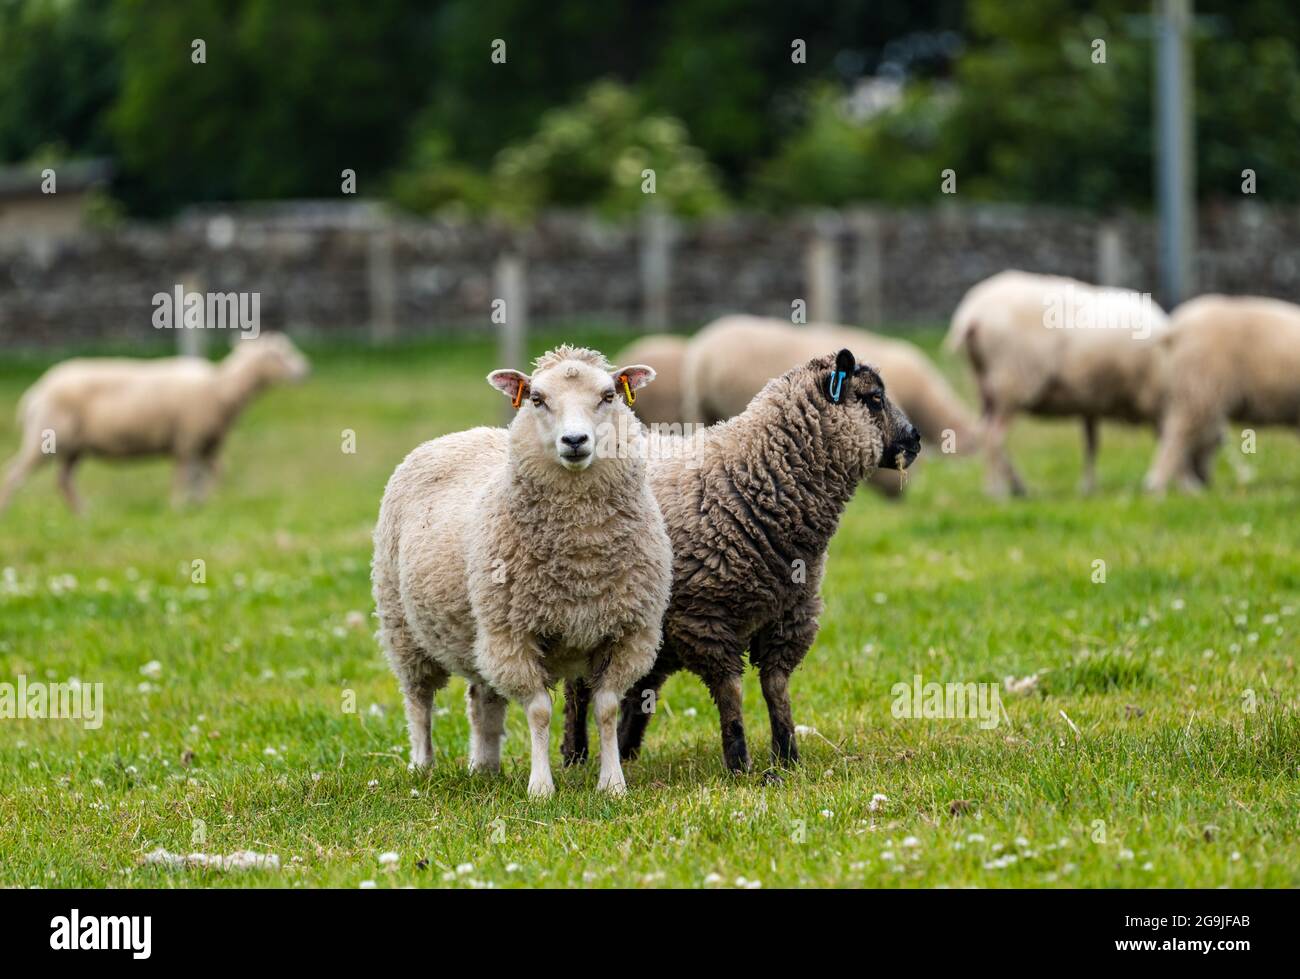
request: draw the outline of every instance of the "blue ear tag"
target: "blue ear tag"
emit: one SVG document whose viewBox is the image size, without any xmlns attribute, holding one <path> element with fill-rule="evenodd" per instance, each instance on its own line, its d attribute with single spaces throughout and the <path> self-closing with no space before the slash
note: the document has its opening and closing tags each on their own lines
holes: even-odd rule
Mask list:
<svg viewBox="0 0 1300 979">
<path fill-rule="evenodd" d="M 829 385 L 828 392 L 831 401 L 836 404 L 840 403 L 841 399 L 843 382 L 846 376 L 846 372 L 842 371 L 837 371 L 833 376 Z"/>
</svg>

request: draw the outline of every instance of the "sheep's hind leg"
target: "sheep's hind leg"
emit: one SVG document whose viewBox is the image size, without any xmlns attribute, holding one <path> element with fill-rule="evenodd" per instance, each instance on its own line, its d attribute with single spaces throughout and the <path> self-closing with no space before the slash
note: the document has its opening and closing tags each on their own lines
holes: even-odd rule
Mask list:
<svg viewBox="0 0 1300 979">
<path fill-rule="evenodd" d="M 1011 461 L 1005 445 L 1011 421 L 1010 411 L 986 411 L 985 422 L 985 440 L 988 492 L 994 496 L 1003 496 L 1009 492 L 1016 496 L 1023 496 L 1027 493 L 1023 481 Z"/>
<path fill-rule="evenodd" d="M 638 757 L 647 727 L 656 709 L 659 690 L 673 670 L 664 664 L 665 658 L 661 651 L 659 660 L 651 672 L 635 683 L 624 696 L 621 706 L 618 733 L 620 755 L 623 760 L 633 760 Z"/>
<path fill-rule="evenodd" d="M 63 456 L 60 460 L 60 466 L 58 480 L 59 488 L 71 512 L 79 514 L 82 510 L 82 503 L 76 491 L 73 478 L 78 458 L 74 456 Z"/>
<path fill-rule="evenodd" d="M 448 674 L 439 668 L 429 671 L 423 671 L 412 677 L 403 677 L 402 684 L 411 750 L 410 763 L 413 768 L 427 767 L 432 762 L 431 715 L 434 694 L 448 681 Z"/>
<path fill-rule="evenodd" d="M 500 760 L 507 700 L 484 685 L 471 683 L 466 690 L 467 712 L 471 730 L 469 767 L 471 771 L 500 772 Z"/>
<path fill-rule="evenodd" d="M 591 693 L 590 688 L 584 679 L 579 678 L 565 682 L 565 725 L 561 751 L 563 763 L 566 767 L 585 762 L 588 756 L 587 712 Z"/>
<path fill-rule="evenodd" d="M 595 712 L 600 741 L 600 770 L 597 789 L 617 795 L 626 793 L 626 783 L 621 769 L 618 737 L 619 695 L 611 689 L 601 687 L 596 690 L 594 697 Z"/>
<path fill-rule="evenodd" d="M 1085 495 L 1091 495 L 1096 489 L 1096 460 L 1099 442 L 1099 427 L 1097 418 L 1088 416 L 1083 419 L 1084 444 L 1083 471 L 1080 486 L 1080 494 Z"/>
<path fill-rule="evenodd" d="M 31 440 L 25 440 L 23 446 L 8 464 L 4 481 L 0 488 L 0 513 L 5 509 L 17 488 L 44 459 L 45 455 L 41 452 L 39 442 L 32 438 Z"/>
</svg>

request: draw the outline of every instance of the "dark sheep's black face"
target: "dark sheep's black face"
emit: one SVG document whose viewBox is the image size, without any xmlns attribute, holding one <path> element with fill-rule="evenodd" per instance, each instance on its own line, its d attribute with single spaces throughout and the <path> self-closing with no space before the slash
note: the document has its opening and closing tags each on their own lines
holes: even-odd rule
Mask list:
<svg viewBox="0 0 1300 979">
<path fill-rule="evenodd" d="M 875 369 L 868 365 L 858 364 L 850 351 L 843 349 L 837 354 L 835 362 L 825 381 L 825 394 L 832 402 L 843 405 L 847 410 L 867 411 L 873 424 L 880 433 L 883 445 L 878 469 L 905 470 L 917 457 L 921 449 L 920 434 L 901 409 L 888 398 L 883 381 Z"/>
</svg>

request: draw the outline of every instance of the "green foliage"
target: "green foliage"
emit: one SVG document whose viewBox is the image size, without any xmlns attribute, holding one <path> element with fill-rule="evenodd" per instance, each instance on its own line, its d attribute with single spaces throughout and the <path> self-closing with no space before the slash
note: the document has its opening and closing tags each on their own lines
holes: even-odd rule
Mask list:
<svg viewBox="0 0 1300 979">
<path fill-rule="evenodd" d="M 118 88 L 118 62 L 107 29 L 110 0 L 0 0 L 0 161 L 26 161 L 42 147 L 58 145 L 76 157 L 110 153 L 112 143 L 104 125 L 104 115 Z"/>
<path fill-rule="evenodd" d="M 594 84 L 575 104 L 546 112 L 531 137 L 501 150 L 492 166 L 490 178 L 480 178 L 474 171 L 450 159 L 446 140 L 435 131 L 420 136 L 412 161 L 393 179 L 392 196 L 405 207 L 419 211 L 497 212 L 518 219 L 528 218 L 545 207 L 593 208 L 610 217 L 631 216 L 653 200 L 671 212 L 691 217 L 718 210 L 725 203 L 713 170 L 699 149 L 691 145 L 685 127 L 673 117 L 645 112 L 642 102 L 630 90 L 611 80 Z M 647 170 L 653 170 L 654 195 L 645 192 Z"/>
<path fill-rule="evenodd" d="M 195 200 L 338 196 L 344 168 L 357 172 L 359 194 L 374 195 L 403 144 L 408 118 L 425 99 L 428 86 L 426 56 L 429 13 L 412 0 L 378 0 L 332 7 L 327 15 L 309 6 L 265 0 L 194 0 L 180 5 L 164 0 L 118 0 L 113 23 L 122 58 L 122 85 L 111 120 L 127 175 L 127 196 L 137 209 L 159 210 Z M 206 42 L 206 64 L 192 62 L 192 41 Z"/>
<path fill-rule="evenodd" d="M 926 204 L 935 202 L 942 169 L 956 170 L 961 198 L 1068 205 L 1097 210 L 1149 206 L 1153 196 L 1153 46 L 1150 22 L 1136 20 L 1126 5 L 1107 1 L 1083 8 L 1071 0 L 972 0 L 968 46 L 956 62 L 951 85 L 911 84 L 901 104 L 860 123 L 847 118 L 824 88 L 810 98 L 805 123 L 763 168 L 755 185 L 755 199 L 774 205 L 841 204 L 857 200 Z M 1269 200 L 1300 201 L 1300 144 L 1285 135 L 1300 125 L 1300 18 L 1288 13 L 1272 29 L 1236 5 L 1197 23 L 1194 48 L 1198 191 L 1202 199 L 1239 197 L 1242 169 L 1254 169 Z M 1093 41 L 1105 41 L 1105 63 L 1093 61 Z M 1273 6 L 1262 0 L 1245 6 L 1257 10 Z"/>
<path fill-rule="evenodd" d="M 867 199 L 901 204 L 933 198 L 938 188 L 946 121 L 951 111 L 951 99 L 935 87 L 918 85 L 907 91 L 900 106 L 886 110 L 865 124 L 847 118 L 840 93 L 822 88 L 810 100 L 807 122 L 756 175 L 753 197 L 757 202 L 777 208 L 810 205 L 836 207 Z"/>
<path fill-rule="evenodd" d="M 711 168 L 701 151 L 691 145 L 682 122 L 667 115 L 645 113 L 638 99 L 624 87 L 609 81 L 594 85 L 576 105 L 546 112 L 536 133 L 525 142 L 503 149 L 492 170 L 504 197 L 525 213 L 547 206 L 594 206 L 611 216 L 635 213 L 653 199 L 672 212 L 693 217 L 719 209 L 724 201 Z M 655 189 L 653 198 L 643 190 L 647 170 L 652 170 Z"/>
</svg>

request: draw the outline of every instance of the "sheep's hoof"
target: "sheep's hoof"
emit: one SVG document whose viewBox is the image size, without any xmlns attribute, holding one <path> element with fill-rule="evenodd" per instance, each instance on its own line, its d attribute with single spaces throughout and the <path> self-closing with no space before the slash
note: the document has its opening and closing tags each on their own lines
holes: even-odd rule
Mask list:
<svg viewBox="0 0 1300 979">
<path fill-rule="evenodd" d="M 782 776 L 776 769 L 768 769 L 763 773 L 762 782 L 765 785 L 781 785 L 785 782 Z"/>
<path fill-rule="evenodd" d="M 598 783 L 598 790 L 605 792 L 613 796 L 622 796 L 626 794 L 627 788 L 624 778 L 620 775 L 617 779 L 613 778 L 602 778 Z"/>
<path fill-rule="evenodd" d="M 528 788 L 528 793 L 530 797 L 540 799 L 551 798 L 555 792 L 555 787 L 553 782 L 549 777 L 544 780 L 540 779 L 531 779 Z"/>
</svg>

